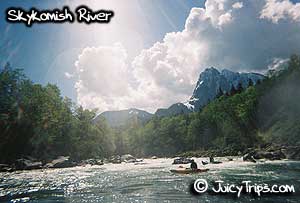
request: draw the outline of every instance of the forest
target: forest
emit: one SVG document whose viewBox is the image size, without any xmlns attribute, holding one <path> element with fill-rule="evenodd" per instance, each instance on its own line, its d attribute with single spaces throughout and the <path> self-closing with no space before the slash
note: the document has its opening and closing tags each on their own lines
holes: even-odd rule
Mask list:
<svg viewBox="0 0 300 203">
<path fill-rule="evenodd" d="M 292 145 L 299 144 L 300 138 L 300 56 L 292 55 L 287 68 L 269 76 L 263 81 L 255 85 L 251 84 L 247 89 L 239 89 L 226 94 L 222 93 L 214 100 L 196 113 L 184 114 L 172 117 L 154 118 L 144 124 L 133 121 L 121 127 L 115 128 L 109 127 L 104 119 L 94 122 L 97 110 L 89 110 L 75 104 L 68 98 L 62 96 L 58 87 L 52 84 L 42 85 L 33 82 L 23 74 L 22 70 L 13 68 L 8 64 L 0 70 L 0 162 L 7 163 L 22 157 L 31 156 L 41 160 L 48 160 L 61 155 L 69 156 L 74 160 L 81 160 L 91 158 L 101 158 L 129 153 L 139 157 L 158 156 L 170 156 L 190 152 L 203 152 L 209 150 L 216 150 L 226 154 L 233 155 L 243 153 L 247 148 L 269 143 L 273 144 Z"/>
<path fill-rule="evenodd" d="M 92 157 L 100 157 L 107 156 L 114 151 L 113 145 L 110 141 L 111 131 L 104 122 L 92 123 L 97 112 L 84 109 L 75 105 L 70 99 L 62 97 L 60 91 L 57 86 L 49 84 L 43 86 L 39 84 L 35 84 L 24 75 L 21 70 L 11 68 L 8 63 L 0 73 L 0 133 L 1 137 L 0 144 L 0 160 L 3 162 L 8 162 L 24 156 L 30 156 L 45 160 L 61 155 L 70 155 L 74 160 Z"/>
</svg>

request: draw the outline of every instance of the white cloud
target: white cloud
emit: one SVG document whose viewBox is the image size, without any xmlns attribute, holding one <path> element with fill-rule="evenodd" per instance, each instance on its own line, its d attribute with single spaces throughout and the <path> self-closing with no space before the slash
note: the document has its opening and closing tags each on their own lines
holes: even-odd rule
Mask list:
<svg viewBox="0 0 300 203">
<path fill-rule="evenodd" d="M 88 108 L 93 108 L 97 107 L 101 110 L 105 110 L 113 108 L 123 107 L 121 104 L 126 97 L 129 90 L 129 81 L 127 72 L 129 67 L 126 65 L 127 54 L 124 48 L 120 44 L 116 44 L 111 47 L 104 46 L 102 47 L 88 47 L 83 50 L 75 64 L 78 76 L 78 80 L 75 85 L 78 96 L 78 103 Z"/>
<path fill-rule="evenodd" d="M 230 21 L 231 23 L 232 17 L 231 12 L 227 12 L 229 13 L 226 13 L 222 15 L 219 17 L 219 21 L 218 25 L 221 26 L 229 23 Z"/>
<path fill-rule="evenodd" d="M 290 18 L 295 21 L 299 22 L 300 20 L 300 3 L 293 3 L 289 0 L 266 0 L 267 2 L 261 13 L 261 16 L 259 17 L 269 19 L 273 22 L 275 23 L 279 23 L 277 22 L 282 19 Z"/>
<path fill-rule="evenodd" d="M 213 66 L 221 68 L 226 68 L 237 71 L 256 71 L 261 72 L 268 69 L 268 65 L 274 62 L 273 58 L 288 58 L 291 54 L 300 52 L 300 26 L 294 21 L 294 17 L 285 21 L 274 23 L 268 19 L 260 17 L 267 7 L 270 0 L 242 0 L 207 0 L 204 8 L 193 8 L 188 17 L 183 31 L 166 34 L 162 42 L 158 42 L 148 49 L 143 50 L 132 62 L 127 60 L 126 50 L 120 44 L 109 47 L 85 48 L 76 63 L 79 79 L 76 85 L 78 96 L 78 102 L 88 108 L 97 107 L 101 110 L 114 110 L 133 107 L 144 109 L 152 112 L 159 107 L 167 107 L 175 102 L 184 101 L 190 97 L 200 72 L 206 68 Z M 285 4 L 275 5 L 284 7 Z"/>
<path fill-rule="evenodd" d="M 237 9 L 241 9 L 243 6 L 243 2 L 237 2 L 233 4 L 232 7 L 232 8 Z"/>
<path fill-rule="evenodd" d="M 64 74 L 67 79 L 73 78 L 74 76 L 74 75 L 68 72 L 65 72 Z"/>
<path fill-rule="evenodd" d="M 87 47 L 82 52 L 75 63 L 76 69 L 76 73 L 79 78 L 75 85 L 77 92 L 77 97 L 78 103 L 86 108 L 98 108 L 99 111 L 114 110 L 118 110 L 133 107 L 144 109 L 152 112 L 156 110 L 156 107 L 165 105 L 171 103 L 175 100 L 180 100 L 182 95 L 174 96 L 173 92 L 169 90 L 174 84 L 167 84 L 176 73 L 172 71 L 171 67 L 167 68 L 168 64 L 161 63 L 156 72 L 157 74 L 157 80 L 152 80 L 152 77 L 147 78 L 147 73 L 140 72 L 139 78 L 135 78 L 134 72 L 132 70 L 127 64 L 127 56 L 126 51 L 121 44 L 116 44 L 110 47 L 106 46 L 100 47 Z M 167 80 L 159 79 L 159 76 L 166 77 L 168 73 L 169 70 L 171 75 Z M 151 57 L 159 57 L 154 55 Z"/>
</svg>

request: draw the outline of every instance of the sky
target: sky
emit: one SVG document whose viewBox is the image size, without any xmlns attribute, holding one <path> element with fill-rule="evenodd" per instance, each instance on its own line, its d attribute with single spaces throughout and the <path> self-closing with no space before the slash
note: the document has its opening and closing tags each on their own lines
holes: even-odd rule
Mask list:
<svg viewBox="0 0 300 203">
<path fill-rule="evenodd" d="M 110 110 L 120 110 L 134 107 L 153 112 L 158 108 L 167 107 L 174 103 L 187 100 L 191 95 L 200 73 L 206 68 L 213 66 L 220 69 L 226 68 L 234 71 L 249 72 L 263 72 L 284 62 L 291 54 L 300 52 L 300 1 L 280 0 L 176 0 L 169 1 L 161 0 L 100 0 L 47 0 L 43 1 L 29 0 L 25 1 L 5 0 L 0 3 L 0 62 L 2 67 L 8 60 L 15 67 L 24 69 L 27 76 L 35 82 L 43 84 L 51 83 L 59 85 L 63 96 L 69 97 L 79 105 L 90 109 L 97 108 L 99 112 Z M 109 24 L 92 24 L 88 25 L 76 23 L 52 24 L 35 24 L 29 28 L 22 24 L 10 24 L 4 20 L 6 9 L 12 7 L 47 9 L 61 8 L 68 5 L 72 11 L 79 5 L 85 5 L 94 10 L 106 9 L 113 10 L 115 14 Z"/>
</svg>

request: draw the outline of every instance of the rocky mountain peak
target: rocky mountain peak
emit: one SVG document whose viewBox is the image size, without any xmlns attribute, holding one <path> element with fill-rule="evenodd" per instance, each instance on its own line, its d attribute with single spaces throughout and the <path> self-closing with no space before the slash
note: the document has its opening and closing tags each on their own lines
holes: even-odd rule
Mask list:
<svg viewBox="0 0 300 203">
<path fill-rule="evenodd" d="M 230 91 L 233 85 L 236 88 L 241 84 L 243 88 L 247 88 L 251 79 L 253 84 L 256 84 L 258 80 L 262 80 L 265 76 L 255 73 L 242 73 L 236 72 L 226 69 L 220 71 L 213 67 L 211 67 L 204 70 L 200 75 L 195 88 L 191 97 L 188 101 L 175 105 L 170 106 L 170 108 L 166 109 L 160 109 L 155 114 L 159 116 L 173 115 L 180 114 L 180 112 L 190 112 L 197 111 L 214 99 L 215 99 L 221 89 L 225 93 Z"/>
</svg>

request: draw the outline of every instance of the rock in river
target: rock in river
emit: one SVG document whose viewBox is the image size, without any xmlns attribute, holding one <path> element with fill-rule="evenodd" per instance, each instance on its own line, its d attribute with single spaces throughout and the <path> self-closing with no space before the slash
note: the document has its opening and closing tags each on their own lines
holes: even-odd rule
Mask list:
<svg viewBox="0 0 300 203">
<path fill-rule="evenodd" d="M 99 159 L 88 159 L 83 161 L 80 163 L 84 165 L 86 164 L 95 165 L 103 165 L 103 163 L 104 165 L 103 160 Z"/>
<path fill-rule="evenodd" d="M 187 158 L 182 157 L 174 159 L 174 160 L 172 164 L 187 164 L 191 163 L 192 160 Z"/>
<path fill-rule="evenodd" d="M 46 168 L 64 168 L 76 166 L 76 163 L 72 161 L 71 161 L 69 156 L 61 156 L 56 159 L 55 159 L 51 162 L 47 164 L 46 163 Z"/>
<path fill-rule="evenodd" d="M 292 160 L 300 160 L 300 146 L 291 146 L 287 147 L 284 147 L 283 151 L 282 149 L 283 153 L 287 156 L 285 157 Z"/>
<path fill-rule="evenodd" d="M 243 156 L 243 160 L 246 161 L 256 162 L 256 159 L 261 159 L 276 160 L 280 160 L 286 158 L 285 154 L 279 149 L 277 150 L 270 151 L 266 151 L 261 149 L 257 149 L 257 150 L 252 151 L 248 153 Z"/>
<path fill-rule="evenodd" d="M 12 169 L 11 166 L 7 164 L 0 164 L 0 172 L 12 172 L 13 171 L 13 167 Z"/>
<path fill-rule="evenodd" d="M 125 154 L 127 155 L 122 155 L 121 157 L 121 161 L 124 162 L 129 163 L 133 163 L 137 161 L 137 159 L 131 155 L 129 154 Z"/>
<path fill-rule="evenodd" d="M 114 156 L 113 156 L 108 159 L 108 162 L 116 164 L 120 164 L 122 161 L 121 162 L 121 157 L 118 155 Z"/>
<path fill-rule="evenodd" d="M 25 170 L 38 169 L 42 168 L 42 162 L 30 160 L 28 159 L 22 159 L 24 158 L 16 160 L 14 166 L 15 164 L 15 169 L 18 170 Z"/>
</svg>

